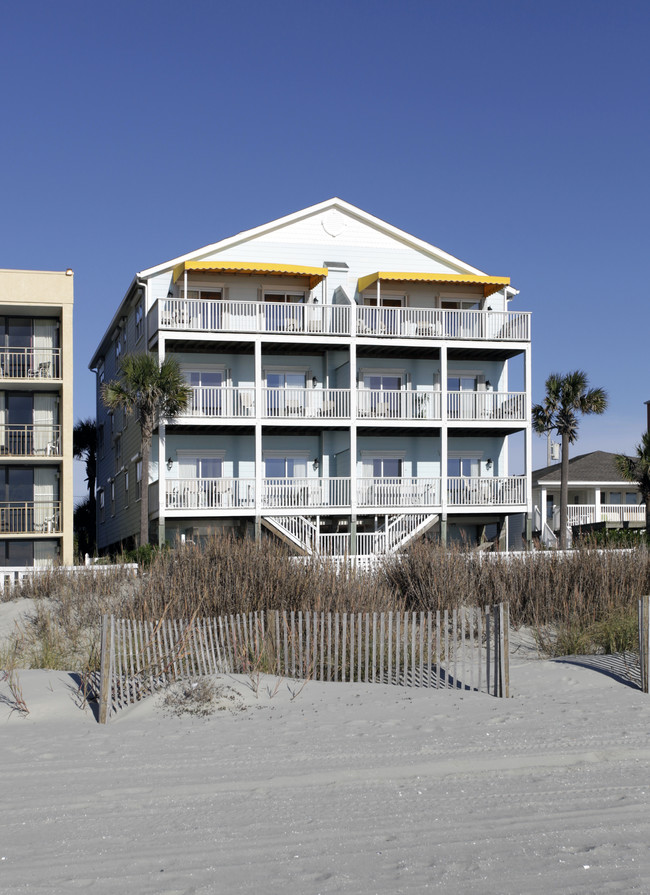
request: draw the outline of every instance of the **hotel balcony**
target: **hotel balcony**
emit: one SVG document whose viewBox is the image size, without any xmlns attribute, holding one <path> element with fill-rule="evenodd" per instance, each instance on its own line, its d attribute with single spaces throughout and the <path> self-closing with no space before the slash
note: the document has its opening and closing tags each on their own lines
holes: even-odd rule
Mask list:
<svg viewBox="0 0 650 895">
<path fill-rule="evenodd" d="M 352 336 L 381 338 L 435 339 L 530 342 L 530 312 L 513 312 L 443 309 L 424 307 L 379 307 L 350 305 L 286 304 L 257 301 L 230 301 L 168 298 L 158 300 L 149 313 L 149 331 L 151 335 L 159 330 L 204 333 L 259 333 L 273 335 L 321 335 L 331 337 Z"/>
<path fill-rule="evenodd" d="M 195 511 L 226 510 L 313 510 L 350 509 L 351 481 L 350 477 L 313 477 L 309 478 L 263 478 L 261 485 L 261 500 L 258 507 L 255 498 L 255 480 L 251 478 L 181 479 L 166 479 L 165 505 L 167 510 Z M 389 508 L 396 509 L 417 507 L 440 510 L 442 480 L 437 477 L 386 477 L 378 478 L 365 477 L 357 479 L 357 507 L 385 512 Z M 450 508 L 476 509 L 487 510 L 497 507 L 511 506 L 526 507 L 526 478 L 522 476 L 498 477 L 447 478 L 447 503 Z"/>
<path fill-rule="evenodd" d="M 262 419 L 283 420 L 309 419 L 322 420 L 350 420 L 350 390 L 325 388 L 272 388 L 262 387 Z M 441 421 L 442 392 L 434 389 L 401 391 L 357 389 L 357 420 Z M 448 421 L 497 422 L 519 422 L 523 424 L 526 420 L 526 395 L 522 392 L 446 392 Z M 249 419 L 256 414 L 254 387 L 197 386 L 192 388 L 191 402 L 182 417 L 206 419 Z"/>
<path fill-rule="evenodd" d="M 4 424 L 0 423 L 0 454 L 4 457 L 61 457 L 61 427 L 57 425 L 42 424 L 24 425 Z"/>
<path fill-rule="evenodd" d="M 16 348 L 8 347 L 0 349 L 0 377 L 16 380 L 55 380 L 61 378 L 60 355 L 60 348 Z"/>
<path fill-rule="evenodd" d="M 61 533 L 61 503 L 49 501 L 22 501 L 20 502 L 0 502 L 0 530 L 3 534 L 44 533 Z"/>
</svg>

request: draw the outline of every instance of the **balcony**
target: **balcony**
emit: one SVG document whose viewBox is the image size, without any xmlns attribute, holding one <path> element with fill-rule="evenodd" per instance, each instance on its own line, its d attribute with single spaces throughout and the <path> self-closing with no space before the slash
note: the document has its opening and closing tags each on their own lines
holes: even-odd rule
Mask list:
<svg viewBox="0 0 650 895">
<path fill-rule="evenodd" d="M 361 478 L 358 482 L 358 506 L 363 508 L 404 507 L 422 506 L 427 507 L 440 507 L 440 478 L 406 477 L 382 477 L 380 478 Z"/>
<path fill-rule="evenodd" d="M 359 389 L 357 400 L 357 414 L 360 419 L 370 418 L 392 420 L 441 420 L 441 394 L 439 390 L 400 391 L 365 389 Z"/>
<path fill-rule="evenodd" d="M 13 348 L 0 348 L 0 377 L 16 380 L 48 380 L 59 379 L 61 375 L 60 366 L 60 348 Z"/>
<path fill-rule="evenodd" d="M 61 457 L 61 427 L 57 425 L 40 424 L 24 425 L 4 424 L 0 423 L 0 455 L 7 457 Z"/>
<path fill-rule="evenodd" d="M 526 505 L 526 476 L 502 477 L 451 477 L 447 478 L 448 500 L 448 507 L 494 507 L 516 505 Z"/>
<path fill-rule="evenodd" d="M 14 502 L 9 502 L 0 502 L 0 532 L 4 534 L 43 533 L 61 533 L 61 502 L 42 501 Z"/>
<path fill-rule="evenodd" d="M 251 478 L 181 479 L 166 479 L 166 509 L 171 510 L 290 510 L 351 508 L 351 481 L 349 477 L 312 477 L 308 478 L 263 478 L 261 485 L 261 500 L 258 508 L 255 499 L 255 480 Z M 437 477 L 363 477 L 357 481 L 357 504 L 359 508 L 384 511 L 387 507 L 441 509 L 441 479 Z M 526 501 L 526 477 L 476 478 L 447 479 L 448 506 L 454 507 L 486 509 L 514 505 L 524 506 Z"/>
<path fill-rule="evenodd" d="M 306 335 L 378 337 L 526 342 L 530 341 L 530 313 L 404 307 L 394 308 L 351 305 L 287 304 L 253 301 L 231 301 L 168 298 L 157 301 L 150 313 L 150 333 L 158 330 L 211 333 L 261 333 L 273 335 Z"/>
<path fill-rule="evenodd" d="M 280 418 L 289 419 L 303 418 L 314 419 L 350 419 L 350 389 L 343 389 L 273 388 L 263 387 L 262 392 L 263 407 L 262 414 L 263 418 L 276 419 Z"/>
<path fill-rule="evenodd" d="M 448 391 L 447 396 L 447 414 L 450 421 L 492 421 L 526 422 L 526 392 L 466 391 Z"/>
<path fill-rule="evenodd" d="M 245 418 L 253 416 L 255 411 L 255 388 L 245 388 L 221 386 L 197 386 L 191 388 L 191 396 L 189 404 L 182 416 L 209 418 Z"/>
<path fill-rule="evenodd" d="M 646 505 L 607 504 L 593 505 L 581 505 L 571 504 L 567 507 L 568 515 L 568 524 L 572 526 L 586 525 L 601 522 L 621 526 L 626 523 L 637 526 L 645 526 L 646 518 Z M 555 507 L 554 524 L 555 530 L 559 529 L 559 507 Z"/>
</svg>

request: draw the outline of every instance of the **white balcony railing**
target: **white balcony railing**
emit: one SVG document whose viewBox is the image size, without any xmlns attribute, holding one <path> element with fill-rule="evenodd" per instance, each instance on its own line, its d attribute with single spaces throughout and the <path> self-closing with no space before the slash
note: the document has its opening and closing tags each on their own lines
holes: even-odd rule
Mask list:
<svg viewBox="0 0 650 895">
<path fill-rule="evenodd" d="M 349 477 L 307 477 L 303 478 L 263 478 L 259 509 L 303 509 L 325 507 L 349 507 L 351 494 Z M 166 507 L 171 510 L 252 509 L 256 508 L 254 479 L 218 478 L 214 479 L 166 479 Z M 439 509 L 441 504 L 441 479 L 436 477 L 378 477 L 359 479 L 357 483 L 357 501 L 359 507 L 384 509 L 388 507 L 399 508 L 423 507 Z M 478 477 L 474 478 L 449 478 L 447 482 L 449 507 L 493 507 L 525 504 L 525 477 Z"/>
<path fill-rule="evenodd" d="M 166 493 L 166 509 L 182 510 L 231 508 L 236 509 L 252 509 L 255 505 L 255 480 L 240 478 L 222 478 L 206 479 L 167 479 L 165 483 Z"/>
<path fill-rule="evenodd" d="M 197 386 L 192 388 L 192 393 L 189 405 L 183 415 L 194 417 L 215 418 L 237 418 L 254 416 L 255 410 L 255 390 L 251 387 L 246 388 L 219 386 Z"/>
<path fill-rule="evenodd" d="M 356 306 L 356 331 L 358 335 L 373 336 L 431 338 L 512 341 L 528 341 L 530 337 L 530 313 L 468 310 L 450 310 L 430 308 L 396 308 L 365 306 Z"/>
<path fill-rule="evenodd" d="M 482 506 L 522 505 L 526 503 L 526 478 L 522 476 L 508 477 L 451 477 L 447 478 L 448 500 L 448 506 Z"/>
<path fill-rule="evenodd" d="M 350 505 L 350 479 L 339 477 L 316 477 L 312 478 L 265 478 L 262 482 L 262 508 L 303 508 L 324 506 L 329 507 L 345 507 Z"/>
<path fill-rule="evenodd" d="M 358 506 L 363 507 L 385 507 L 440 506 L 440 478 L 385 477 L 361 478 L 358 482 Z"/>
<path fill-rule="evenodd" d="M 620 524 L 627 523 L 645 524 L 646 514 L 644 505 L 608 504 L 600 504 L 600 521 L 608 523 Z M 597 507 L 592 504 L 583 505 L 569 504 L 567 508 L 568 525 L 573 526 L 595 524 L 598 520 Z M 555 507 L 554 522 L 558 521 L 555 528 L 559 528 L 559 507 Z"/>
<path fill-rule="evenodd" d="M 522 392 L 465 391 L 448 391 L 447 396 L 447 412 L 449 420 L 494 421 L 516 421 L 523 422 L 526 418 L 526 394 Z"/>
<path fill-rule="evenodd" d="M 305 304 L 283 304 L 271 302 L 223 301 L 174 298 L 159 299 L 159 328 L 169 330 L 185 330 L 209 332 L 256 332 L 286 334 L 310 334 L 345 335 L 350 333 L 350 306 Z"/>
<path fill-rule="evenodd" d="M 263 411 L 262 415 L 266 418 L 300 418 L 337 419 L 350 418 L 350 390 L 346 389 L 271 388 L 263 387 Z"/>
<path fill-rule="evenodd" d="M 384 307 L 263 302 L 255 301 L 228 301 L 170 298 L 158 299 L 152 316 L 150 329 L 208 332 L 249 332 L 254 333 L 346 336 L 355 333 L 360 336 L 441 339 L 463 339 L 497 341 L 530 341 L 530 313 L 408 307 L 392 308 Z"/>
<path fill-rule="evenodd" d="M 60 348 L 46 348 L 28 347 L 18 348 L 7 347 L 0 349 L 0 377 L 15 379 L 57 379 L 61 377 L 60 366 Z"/>
<path fill-rule="evenodd" d="M 61 504 L 57 501 L 36 501 L 10 502 L 0 502 L 0 530 L 3 534 L 14 533 L 59 533 L 61 529 Z"/>
<path fill-rule="evenodd" d="M 439 420 L 441 416 L 441 394 L 439 390 L 404 391 L 390 390 L 359 389 L 357 399 L 357 412 L 359 418 L 371 418 L 405 420 Z"/>
<path fill-rule="evenodd" d="M 54 457 L 61 456 L 61 429 L 59 425 L 40 424 L 26 425 L 4 424 L 0 423 L 0 455 L 7 456 L 43 456 Z"/>
</svg>

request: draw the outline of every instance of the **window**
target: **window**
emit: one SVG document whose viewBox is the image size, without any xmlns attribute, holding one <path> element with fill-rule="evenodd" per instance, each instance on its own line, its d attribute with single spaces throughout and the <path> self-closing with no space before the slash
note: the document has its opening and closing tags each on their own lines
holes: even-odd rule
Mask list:
<svg viewBox="0 0 650 895">
<path fill-rule="evenodd" d="M 274 372 L 266 371 L 266 385 L 268 390 L 266 394 L 266 408 L 267 416 L 272 417 L 291 415 L 304 416 L 305 406 L 306 372 L 302 371 L 294 372 Z"/>
<path fill-rule="evenodd" d="M 115 357 L 116 363 L 119 362 L 120 357 L 122 352 L 122 345 L 120 336 L 119 335 L 115 341 Z"/>
<path fill-rule="evenodd" d="M 267 330 L 283 332 L 298 331 L 304 330 L 304 307 L 305 297 L 304 293 L 264 293 L 264 301 L 265 325 Z"/>
<path fill-rule="evenodd" d="M 142 461 L 141 459 L 136 461 L 136 500 L 140 500 L 142 496 L 142 476 L 143 470 Z"/>
<path fill-rule="evenodd" d="M 122 439 L 121 435 L 118 435 L 115 440 L 115 461 L 116 473 L 121 468 L 122 458 Z"/>
<path fill-rule="evenodd" d="M 128 507 L 129 503 L 129 473 L 127 469 L 124 474 L 124 508 Z"/>
<path fill-rule="evenodd" d="M 546 503 L 546 520 L 553 520 L 554 510 L 554 498 L 552 494 L 547 494 Z"/>
<path fill-rule="evenodd" d="M 447 468 L 447 475 L 450 477 L 461 477 L 465 478 L 472 477 L 478 477 L 480 473 L 479 457 L 448 457 Z"/>
<path fill-rule="evenodd" d="M 268 478 L 307 478 L 307 455 L 271 456 L 265 456 L 264 462 L 265 466 L 265 476 Z"/>
<path fill-rule="evenodd" d="M 104 363 L 103 359 L 99 361 L 97 370 L 98 380 L 100 385 L 104 384 L 105 376 Z"/>
<path fill-rule="evenodd" d="M 105 521 L 105 494 L 104 489 L 100 489 L 98 493 L 99 517 L 100 524 Z"/>
<path fill-rule="evenodd" d="M 377 457 L 372 460 L 372 474 L 374 478 L 385 477 L 402 478 L 403 462 L 402 458 L 392 457 Z"/>
<path fill-rule="evenodd" d="M 111 516 L 115 516 L 115 483 L 113 480 L 110 484 L 110 496 L 111 512 Z"/>
<path fill-rule="evenodd" d="M 144 324 L 143 326 L 144 317 L 143 302 L 141 299 L 136 306 L 135 315 L 135 338 L 137 343 L 142 336 L 144 331 Z"/>
<path fill-rule="evenodd" d="M 105 453 L 105 429 L 104 424 L 100 424 L 98 428 L 98 448 L 99 458 L 103 460 Z"/>
<path fill-rule="evenodd" d="M 364 416 L 379 416 L 389 418 L 399 418 L 402 414 L 402 396 L 403 378 L 401 374 L 395 373 L 369 373 L 363 375 L 363 386 L 368 392 L 361 391 L 358 397 L 360 414 Z"/>
<path fill-rule="evenodd" d="M 191 402 L 191 413 L 208 416 L 219 416 L 228 411 L 224 404 L 224 396 L 222 389 L 225 379 L 225 370 L 194 369 L 185 371 L 186 380 L 192 389 Z"/>
<path fill-rule="evenodd" d="M 637 504 L 637 492 L 626 492 L 625 497 L 625 501 L 626 505 L 632 505 L 632 506 Z"/>
<path fill-rule="evenodd" d="M 620 505 L 622 501 L 621 499 L 622 495 L 621 492 L 609 492 L 609 505 Z"/>
<path fill-rule="evenodd" d="M 406 296 L 402 295 L 396 296 L 380 296 L 379 302 L 376 295 L 364 295 L 363 300 L 364 310 L 360 319 L 361 332 L 384 334 L 395 334 L 400 332 L 401 317 L 398 309 L 406 305 Z"/>
</svg>

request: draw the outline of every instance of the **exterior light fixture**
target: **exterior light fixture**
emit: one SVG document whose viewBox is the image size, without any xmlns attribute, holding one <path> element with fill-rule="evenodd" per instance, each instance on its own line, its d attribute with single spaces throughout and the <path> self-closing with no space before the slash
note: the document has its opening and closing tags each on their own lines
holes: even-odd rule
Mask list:
<svg viewBox="0 0 650 895">
<path fill-rule="evenodd" d="M 312 378 L 312 387 L 315 388 L 316 388 L 317 382 L 317 378 L 318 377 L 314 376 Z"/>
<path fill-rule="evenodd" d="M 171 471 L 173 464 L 173 460 L 171 456 L 167 458 L 166 465 L 168 470 Z"/>
<path fill-rule="evenodd" d="M 318 470 L 320 466 L 319 460 L 318 458 L 314 458 L 312 465 L 314 471 L 318 471 Z"/>
<path fill-rule="evenodd" d="M 493 463 L 492 459 L 490 458 L 488 458 L 486 464 L 486 468 L 488 471 L 492 469 Z"/>
<path fill-rule="evenodd" d="M 490 380 L 486 380 L 485 384 L 487 389 L 491 388 L 491 384 Z"/>
</svg>

